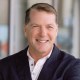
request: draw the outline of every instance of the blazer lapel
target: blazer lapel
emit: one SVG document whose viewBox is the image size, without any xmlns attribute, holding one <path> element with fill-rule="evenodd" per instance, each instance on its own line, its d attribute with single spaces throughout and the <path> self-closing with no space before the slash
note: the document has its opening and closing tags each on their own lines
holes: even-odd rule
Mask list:
<svg viewBox="0 0 80 80">
<path fill-rule="evenodd" d="M 51 58 L 48 58 L 42 69 L 38 78 L 38 80 L 51 80 L 51 78 L 52 78 L 54 74 L 56 69 L 58 66 L 56 62 L 58 55 L 60 51 L 59 50 L 55 45 L 54 48 L 50 57 Z M 54 65 L 55 65 L 55 66 L 54 67 Z"/>
<path fill-rule="evenodd" d="M 27 49 L 26 49 L 21 52 L 20 53 L 20 54 L 17 61 L 16 62 L 16 66 L 17 64 L 16 69 L 17 73 L 19 77 L 19 80 L 31 80 L 31 77 L 29 65 L 27 54 Z"/>
</svg>

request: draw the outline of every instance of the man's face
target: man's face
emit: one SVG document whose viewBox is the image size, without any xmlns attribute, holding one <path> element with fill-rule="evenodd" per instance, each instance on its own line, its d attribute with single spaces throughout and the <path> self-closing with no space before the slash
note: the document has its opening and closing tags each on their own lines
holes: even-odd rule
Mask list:
<svg viewBox="0 0 80 80">
<path fill-rule="evenodd" d="M 26 38 L 27 37 L 29 45 L 30 52 L 35 53 L 39 53 L 37 54 L 41 53 L 39 54 L 44 53 L 49 53 L 52 48 L 54 43 L 55 43 L 56 35 L 57 37 L 58 27 L 56 21 L 56 16 L 54 14 L 45 12 L 46 11 L 42 11 L 32 10 L 30 14 L 30 20 L 28 24 L 24 26 L 26 27 L 24 28 L 25 34 Z"/>
</svg>

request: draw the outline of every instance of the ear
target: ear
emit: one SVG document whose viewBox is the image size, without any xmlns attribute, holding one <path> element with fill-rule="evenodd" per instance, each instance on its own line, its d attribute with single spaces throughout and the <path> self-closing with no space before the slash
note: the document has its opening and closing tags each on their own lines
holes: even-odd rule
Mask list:
<svg viewBox="0 0 80 80">
<path fill-rule="evenodd" d="M 56 26 L 56 37 L 58 34 L 58 23 Z"/>
<path fill-rule="evenodd" d="M 27 37 L 27 30 L 28 32 L 27 27 L 25 24 L 24 29 L 24 36 Z"/>
</svg>

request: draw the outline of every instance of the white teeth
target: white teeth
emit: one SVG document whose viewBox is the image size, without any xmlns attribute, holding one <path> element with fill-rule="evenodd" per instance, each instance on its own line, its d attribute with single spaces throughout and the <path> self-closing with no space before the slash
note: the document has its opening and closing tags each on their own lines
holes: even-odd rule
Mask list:
<svg viewBox="0 0 80 80">
<path fill-rule="evenodd" d="M 49 40 L 37 40 L 38 42 L 43 43 L 47 42 Z"/>
<path fill-rule="evenodd" d="M 47 41 L 40 41 L 38 42 L 44 43 Z"/>
</svg>

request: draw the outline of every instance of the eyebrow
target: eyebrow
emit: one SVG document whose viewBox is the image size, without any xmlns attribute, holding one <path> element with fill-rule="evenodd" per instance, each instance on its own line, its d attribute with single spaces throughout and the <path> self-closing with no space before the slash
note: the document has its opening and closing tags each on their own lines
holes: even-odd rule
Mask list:
<svg viewBox="0 0 80 80">
<path fill-rule="evenodd" d="M 34 23 L 29 25 L 32 25 L 30 26 L 36 25 L 41 26 L 38 24 Z"/>
<path fill-rule="evenodd" d="M 33 23 L 29 25 L 31 25 L 31 26 L 35 25 L 39 25 L 40 27 L 40 24 Z M 53 26 L 55 24 L 46 24 L 49 25 Z"/>
</svg>

